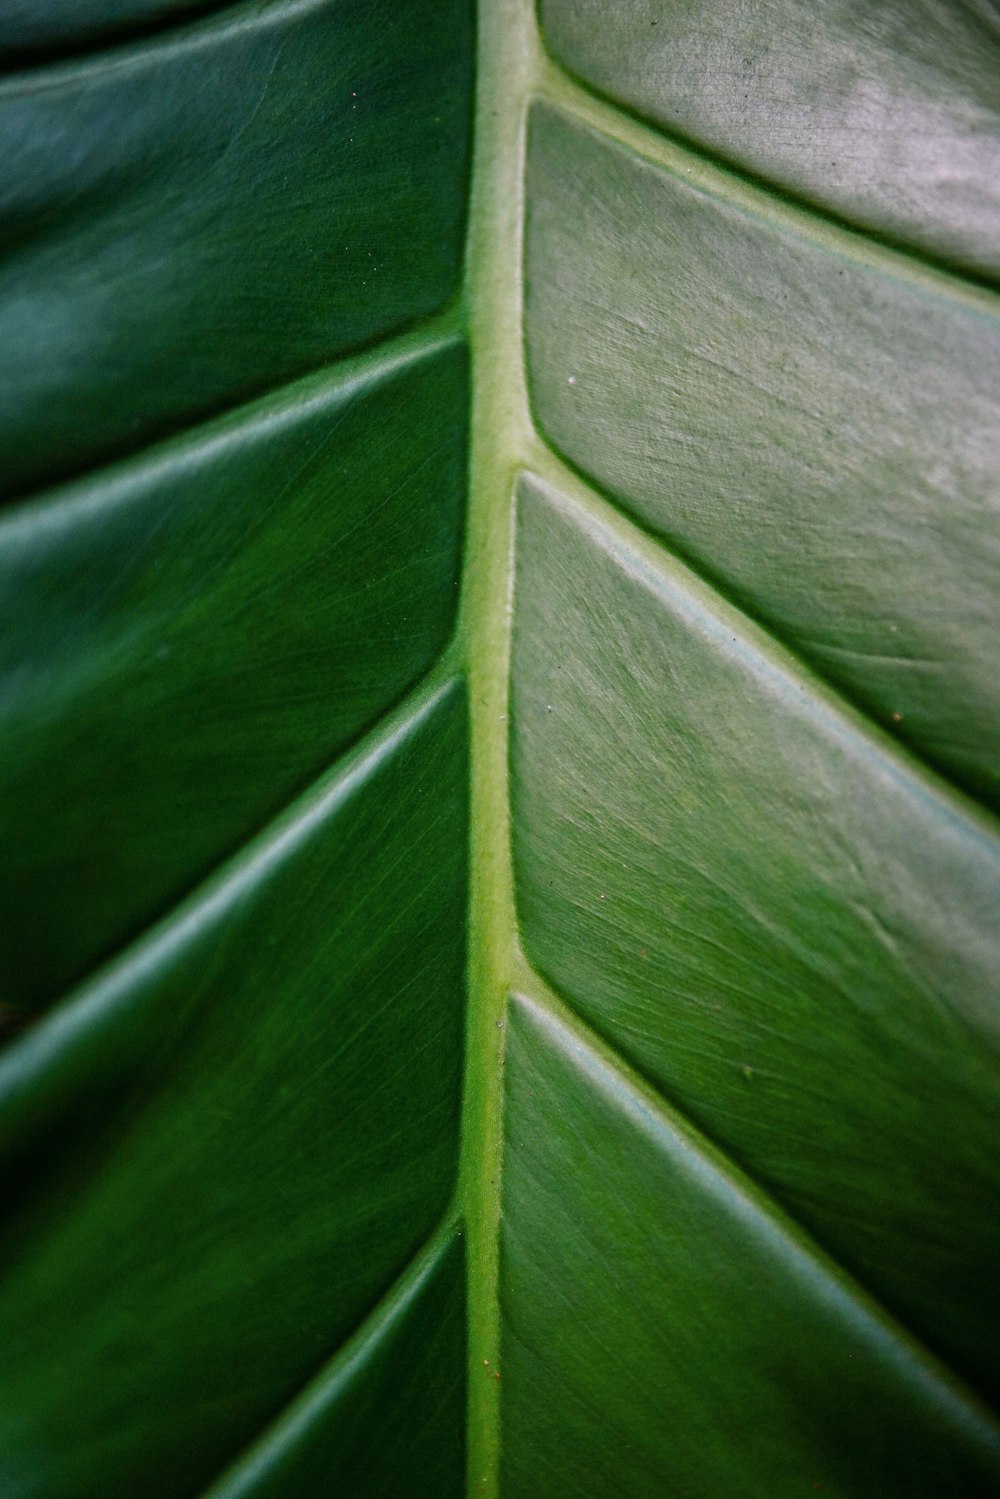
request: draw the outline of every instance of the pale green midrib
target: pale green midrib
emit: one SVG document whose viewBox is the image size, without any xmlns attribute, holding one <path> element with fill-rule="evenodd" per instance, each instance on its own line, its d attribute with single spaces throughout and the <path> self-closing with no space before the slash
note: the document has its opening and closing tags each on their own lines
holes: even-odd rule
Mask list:
<svg viewBox="0 0 1000 1499">
<path fill-rule="evenodd" d="M 570 1035 L 613 1077 L 621 1092 L 656 1116 L 725 1182 L 728 1189 L 748 1203 L 752 1211 L 769 1225 L 776 1239 L 787 1245 L 788 1253 L 808 1264 L 818 1281 L 829 1288 L 848 1317 L 872 1329 L 886 1347 L 893 1349 L 894 1361 L 913 1372 L 941 1405 L 949 1410 L 991 1447 L 1000 1463 L 1000 1419 L 972 1389 L 816 1240 L 788 1210 L 773 1198 L 760 1181 L 734 1162 L 721 1144 L 696 1125 L 645 1076 L 630 1065 L 615 1048 L 596 1032 L 535 968 L 519 946 L 512 992 L 519 994 Z"/>
<path fill-rule="evenodd" d="M 386 1335 L 402 1322 L 463 1230 L 455 1202 L 451 1205 L 434 1231 L 415 1252 L 384 1295 L 301 1388 L 250 1441 L 204 1492 L 204 1499 L 250 1499 L 261 1479 L 309 1432 L 313 1424 L 347 1390 L 354 1375 L 362 1370 Z"/>
<path fill-rule="evenodd" d="M 780 1202 L 756 1175 L 735 1161 L 720 1141 L 692 1121 L 685 1111 L 589 1024 L 532 963 L 519 944 L 513 992 L 522 994 L 567 1030 L 614 1075 L 624 1090 L 643 1102 L 685 1138 L 693 1152 L 701 1156 L 775 1228 L 799 1255 L 815 1266 L 817 1274 L 836 1287 L 840 1297 L 880 1330 L 880 1335 L 917 1368 L 990 1437 L 1000 1461 L 1000 1418 L 956 1371 L 898 1317 Z"/>
<path fill-rule="evenodd" d="M 60 999 L 0 1053 L 0 1133 L 9 1139 L 16 1130 L 19 1109 L 31 1110 L 33 1095 L 47 1074 L 102 1027 L 111 1026 L 145 976 L 166 961 L 202 929 L 211 912 L 226 908 L 241 890 L 253 887 L 313 825 L 331 815 L 425 720 L 462 679 L 462 652 L 454 635 L 429 672 L 275 816 L 218 865 L 163 916 Z"/>
<path fill-rule="evenodd" d="M 352 383 L 359 390 L 464 341 L 464 298 L 459 292 L 434 313 L 407 326 L 345 352 L 334 359 L 196 421 L 147 446 L 120 452 L 95 466 L 67 476 L 49 485 L 17 495 L 0 503 L 0 544 L 17 535 L 18 531 L 104 497 L 109 492 L 151 479 L 205 455 L 206 450 L 235 441 L 256 427 L 279 426 L 302 415 L 304 402 L 324 400 L 336 389 L 348 393 Z"/>
<path fill-rule="evenodd" d="M 697 148 L 623 106 L 610 101 L 547 54 L 543 55 L 537 97 L 555 105 L 578 121 L 695 188 L 734 207 L 764 223 L 810 241 L 826 251 L 854 261 L 940 297 L 946 297 L 994 318 L 1000 317 L 1000 289 L 943 261 L 921 255 L 914 247 L 886 241 L 862 227 L 837 218 L 805 199 L 798 198 L 773 181 L 742 173 L 738 167 Z"/>
<path fill-rule="evenodd" d="M 511 608 L 514 483 L 530 433 L 522 354 L 521 244 L 526 108 L 539 71 L 540 53 L 531 0 L 491 0 L 480 6 L 475 143 L 467 267 L 472 379 L 470 490 L 461 621 L 467 650 L 471 723 L 471 880 L 467 1050 L 459 1190 L 467 1231 L 469 1291 L 468 1492 L 472 1499 L 496 1499 L 499 1479 L 500 1409 L 498 1267 L 504 1017 L 511 984 L 515 926 L 509 831 L 506 727 Z"/>
<path fill-rule="evenodd" d="M 864 747 L 866 753 L 883 761 L 893 776 L 920 789 L 939 815 L 960 820 L 972 833 L 996 846 L 1000 841 L 1000 816 L 921 755 L 915 747 L 894 737 L 860 704 L 814 668 L 783 636 L 740 606 L 730 595 L 695 569 L 660 536 L 638 522 L 586 475 L 569 464 L 536 427 L 523 467 L 525 477 L 537 476 L 609 533 L 655 575 L 669 581 L 707 613 L 725 623 L 754 652 L 783 677 L 793 681 L 808 700 L 811 713 L 832 715 L 839 734 L 849 734 Z"/>
</svg>

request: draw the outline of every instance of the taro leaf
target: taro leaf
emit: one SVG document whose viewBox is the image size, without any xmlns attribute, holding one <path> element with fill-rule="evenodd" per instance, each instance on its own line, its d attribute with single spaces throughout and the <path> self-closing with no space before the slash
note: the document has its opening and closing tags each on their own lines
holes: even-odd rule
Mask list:
<svg viewBox="0 0 1000 1499">
<path fill-rule="evenodd" d="M 1000 1267 L 1000 705 L 995 616 L 1000 593 L 999 46 L 989 6 L 937 0 L 827 6 L 578 0 L 428 0 L 16 0 L 0 13 L 0 289 L 2 897 L 0 1156 L 5 1206 L 0 1296 L 0 1488 L 5 1499 L 303 1499 L 304 1495 L 789 1499 L 796 1494 L 981 1499 L 1000 1491 L 996 1282 Z"/>
</svg>

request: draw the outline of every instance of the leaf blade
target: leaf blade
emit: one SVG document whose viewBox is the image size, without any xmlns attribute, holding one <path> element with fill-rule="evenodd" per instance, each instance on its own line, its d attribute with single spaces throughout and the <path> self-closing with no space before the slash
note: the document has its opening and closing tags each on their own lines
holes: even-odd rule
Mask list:
<svg viewBox="0 0 1000 1499">
<path fill-rule="evenodd" d="M 3 1060 L 17 1147 L 5 1160 L 8 1259 L 0 1295 L 0 1322 L 13 1369 L 1 1414 L 4 1483 L 18 1496 L 158 1495 L 205 1482 L 303 1382 L 360 1318 L 440 1219 L 453 1192 L 461 1070 L 465 884 L 464 699 L 453 681 L 428 694 L 318 789 L 234 870 L 94 998 L 61 1050 L 51 1046 L 51 1020 L 20 1043 L 39 1063 L 25 1075 L 14 1050 Z"/>
<path fill-rule="evenodd" d="M 512 719 L 513 844 L 521 927 L 528 957 L 568 1001 L 705 1131 L 762 1181 L 837 1255 L 925 1338 L 989 1390 L 996 1387 L 995 1347 L 982 1307 L 997 1266 L 996 1217 L 983 1205 L 1000 1199 L 990 1125 L 998 1110 L 995 943 L 1000 841 L 986 822 L 965 821 L 946 797 L 938 801 L 837 713 L 794 669 L 765 658 L 746 626 L 648 546 L 645 552 L 551 488 L 529 481 L 522 489 L 515 619 Z"/>
<path fill-rule="evenodd" d="M 824 1265 L 808 1256 L 683 1129 L 649 1103 L 545 1007 L 521 994 L 512 1000 L 507 1085 L 508 1206 L 503 1231 L 505 1486 L 512 1498 L 556 1491 L 593 1499 L 674 1491 L 694 1496 L 809 1492 L 816 1487 L 837 1495 L 992 1493 L 1000 1454 L 997 1432 L 848 1296 Z"/>
</svg>

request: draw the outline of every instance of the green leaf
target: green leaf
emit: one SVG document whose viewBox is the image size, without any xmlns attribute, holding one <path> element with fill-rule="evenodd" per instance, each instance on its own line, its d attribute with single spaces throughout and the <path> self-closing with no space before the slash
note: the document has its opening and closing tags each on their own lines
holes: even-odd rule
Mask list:
<svg viewBox="0 0 1000 1499">
<path fill-rule="evenodd" d="M 16 63 L 34 60 L 34 56 L 142 32 L 145 28 L 203 11 L 222 9 L 225 0 L 47 0 L 40 6 L 36 0 L 6 0 L 0 24 L 0 60 Z"/>
<path fill-rule="evenodd" d="M 202 1485 L 306 1382 L 389 1286 L 449 1208 L 455 1170 L 461 1059 L 465 881 L 464 706 L 458 687 L 449 682 L 429 693 L 322 780 L 199 894 L 9 1054 L 4 1093 L 6 1263 L 0 1298 L 0 1336 L 12 1374 L 0 1410 L 0 1448 L 11 1493 L 173 1495 Z"/>
<path fill-rule="evenodd" d="M 893 760 L 890 746 L 683 570 L 558 494 L 533 484 L 521 494 L 513 683 L 514 855 L 527 955 L 580 1012 L 697 1124 L 772 1190 L 815 1235 L 922 1334 L 992 1391 L 1000 1384 L 996 1344 L 982 1318 L 982 1295 L 996 1268 L 996 1225 L 982 1207 L 999 1193 L 998 1164 L 982 1122 L 1000 1113 L 1000 1071 L 995 1020 L 996 893 L 1000 888 L 1000 845 L 990 825 Z"/>
<path fill-rule="evenodd" d="M 667 1111 L 539 1004 L 518 998 L 512 1005 L 504 1224 L 505 1408 L 504 1493 L 612 1496 L 670 1492 L 769 1496 L 821 1490 L 845 1496 L 921 1493 L 988 1494 L 996 1483 L 996 1436 L 968 1410 L 917 1348 L 910 1346 L 735 1172 Z"/>
<path fill-rule="evenodd" d="M 869 10 L 850 0 L 828 0 L 819 8 L 800 0 L 777 0 L 734 8 L 720 0 L 681 0 L 653 7 L 641 0 L 618 0 L 610 11 L 598 0 L 539 0 L 547 41 L 555 55 L 590 84 L 710 153 L 782 186 L 833 214 L 997 280 L 1000 268 L 996 230 L 1000 201 L 996 164 L 1000 141 L 1000 76 L 997 71 L 998 20 L 991 5 L 949 0 L 891 0 Z"/>
<path fill-rule="evenodd" d="M 465 1466 L 462 1414 L 465 1357 L 464 1272 L 458 1238 L 452 1233 L 439 1244 L 432 1241 L 418 1257 L 376 1315 L 337 1353 L 331 1364 L 220 1483 L 211 1490 L 208 1499 L 288 1499 L 318 1491 L 333 1473 L 346 1491 L 387 1499 L 402 1492 L 429 1498 L 462 1492 Z M 387 1412 L 391 1412 L 392 1440 L 386 1440 Z"/>
<path fill-rule="evenodd" d="M 303 1495 L 789 1499 L 798 1494 L 984 1499 L 1000 1490 L 996 1284 L 1000 1266 L 1000 695 L 997 688 L 1000 137 L 996 28 L 984 9 L 950 0 L 722 5 L 599 0 L 464 0 L 15 0 L 0 14 L 0 390 L 0 664 L 1 949 L 0 1166 L 6 1205 L 0 1292 L 0 1487 L 5 1499 L 302 1499 Z"/>
<path fill-rule="evenodd" d="M 993 295 L 979 297 L 912 273 L 905 264 L 875 262 L 815 234 L 806 216 L 763 218 L 765 206 L 719 184 L 695 183 L 542 106 L 532 113 L 529 154 L 526 264 L 528 365 L 538 423 L 557 448 L 754 616 L 761 619 L 878 720 L 995 807 L 1000 806 L 1000 685 L 992 652 L 1000 549 L 996 521 L 996 379 L 1000 364 L 1000 325 Z"/>
<path fill-rule="evenodd" d="M 457 289 L 462 251 L 471 33 L 464 1 L 393 7 L 364 0 L 259 0 L 226 8 L 217 18 L 126 48 L 16 76 L 0 85 L 0 197 L 4 205 L 0 316 L 4 402 L 0 430 L 5 459 L 0 494 L 9 495 L 140 446 L 317 367 L 437 310 Z"/>
<path fill-rule="evenodd" d="M 259 826 L 432 666 L 451 630 L 460 568 L 459 542 L 466 462 L 463 416 L 467 397 L 462 347 L 452 335 L 369 355 L 333 379 L 315 376 L 161 449 L 155 461 L 139 459 L 11 512 L 0 523 L 0 661 L 18 685 L 7 697 L 0 785 L 11 816 L 0 862 L 1 901 L 21 938 L 2 963 L 5 998 L 32 1009 L 49 1000 L 167 905 Z M 38 818 L 51 785 L 59 785 L 66 810 L 57 818 Z M 73 724 L 74 753 L 66 754 L 66 723 Z"/>
</svg>

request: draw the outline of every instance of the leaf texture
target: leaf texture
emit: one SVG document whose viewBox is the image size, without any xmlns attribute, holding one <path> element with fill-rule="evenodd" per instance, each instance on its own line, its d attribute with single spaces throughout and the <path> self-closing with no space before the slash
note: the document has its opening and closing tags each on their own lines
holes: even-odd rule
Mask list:
<svg viewBox="0 0 1000 1499">
<path fill-rule="evenodd" d="M 0 580 L 1 1054 L 0 1487 L 5 1499 L 374 1499 L 881 1496 L 981 1499 L 1000 1490 L 997 1345 L 1000 896 L 997 498 L 1000 119 L 995 15 L 979 0 L 742 4 L 473 0 L 12 0 L 0 16 Z"/>
<path fill-rule="evenodd" d="M 16 64 L 46 54 L 120 38 L 210 10 L 223 9 L 228 0 L 46 0 L 41 6 L 37 0 L 6 0 L 0 18 L 0 61 Z"/>
<path fill-rule="evenodd" d="M 178 1494 L 202 1484 L 280 1408 L 354 1327 L 444 1215 L 453 1190 L 462 1053 L 465 883 L 464 708 L 460 691 L 448 684 L 313 789 L 283 820 L 147 942 L 9 1053 L 0 1086 L 5 1115 L 5 1268 L 0 1295 L 0 1334 L 7 1372 L 0 1414 L 0 1483 L 7 1494 L 61 1499 Z"/>
<path fill-rule="evenodd" d="M 472 18 L 467 4 L 285 0 L 229 6 L 186 26 L 182 6 L 48 6 L 0 17 L 0 50 L 34 62 L 0 82 L 1 194 L 0 302 L 5 511 L 0 517 L 3 963 L 0 1017 L 14 1035 L 0 1061 L 0 1167 L 6 1208 L 0 1310 L 0 1491 L 14 1499 L 170 1499 L 240 1482 L 291 1493 L 327 1482 L 392 1494 L 412 1454 L 431 1493 L 459 1494 L 464 1466 L 464 1260 L 455 1201 L 464 1046 L 468 884 L 467 693 L 454 635 L 465 509 L 468 390 L 461 288 L 469 150 Z M 398 1406 L 391 1434 L 381 1411 L 390 1389 Z"/>
<path fill-rule="evenodd" d="M 874 8 L 858 0 L 827 0 L 820 8 L 801 0 L 726 5 L 720 0 L 688 0 L 654 7 L 639 0 L 622 0 L 610 12 L 596 0 L 540 0 L 546 38 L 556 55 L 586 81 L 694 143 L 816 203 L 832 213 L 995 280 L 1000 269 L 996 234 L 1000 203 L 996 166 L 1000 143 L 1000 22 L 991 0 L 891 0 Z"/>
<path fill-rule="evenodd" d="M 836 247 L 810 240 L 800 228 L 769 219 L 761 198 L 727 201 L 542 107 L 532 117 L 528 196 L 526 329 L 531 386 L 538 423 L 561 452 L 895 732 L 995 807 L 999 803 L 1000 671 L 995 625 L 1000 559 L 996 475 L 1000 462 L 1000 309 L 994 297 L 965 298 L 941 279 L 929 287 L 896 265 L 869 264 L 845 237 Z"/>
<path fill-rule="evenodd" d="M 0 878 L 4 906 L 19 938 L 6 952 L 4 988 L 11 1001 L 32 1010 L 78 978 L 252 832 L 432 665 L 451 632 L 456 594 L 464 487 L 464 353 L 457 340 L 447 339 L 367 362 L 354 376 L 314 377 L 146 458 L 28 506 L 0 522 L 4 666 L 12 684 L 1 715 L 3 799 L 9 811 Z M 66 723 L 73 724 L 74 751 L 66 753 Z"/>
<path fill-rule="evenodd" d="M 456 288 L 462 256 L 470 78 L 470 18 L 465 0 L 398 6 L 361 0 L 287 0 L 233 7 L 217 17 L 114 53 L 21 74 L 0 85 L 0 131 L 6 147 L 0 169 L 0 378 L 5 394 L 0 436 L 6 458 L 0 494 L 12 494 L 154 440 L 435 312 Z"/>
<path fill-rule="evenodd" d="M 821 1261 L 684 1127 L 637 1091 L 543 1007 L 519 995 L 512 1004 L 508 1063 L 503 1279 L 505 1411 L 504 1492 L 514 1497 L 561 1493 L 595 1499 L 675 1492 L 693 1496 L 824 1493 L 839 1495 L 986 1495 L 994 1492 L 999 1448 L 996 1432 L 970 1417 L 945 1380 L 850 1293 Z"/>
<path fill-rule="evenodd" d="M 515 870 L 526 949 L 546 977 L 705 1131 L 774 1188 L 795 1214 L 930 1340 L 995 1392 L 1000 1376 L 981 1297 L 996 1276 L 1000 1190 L 992 1130 L 1000 1105 L 995 943 L 1000 917 L 1000 841 L 993 831 L 892 759 L 891 752 L 696 582 L 655 555 L 641 555 L 556 492 L 526 480 L 520 503 L 512 713 Z"/>
<path fill-rule="evenodd" d="M 500 1491 L 507 1494 L 992 1493 L 1000 1480 L 996 1423 L 971 1392 L 996 1400 L 994 1285 L 1000 1236 L 996 1166 L 1000 861 L 996 809 L 997 333 L 994 268 L 997 113 L 983 40 L 991 24 L 973 6 L 888 6 L 875 18 L 836 4 L 816 17 L 797 6 L 576 6 L 541 0 L 542 41 L 587 84 L 665 127 L 663 133 L 614 109 L 543 58 L 526 109 L 523 281 L 526 391 L 539 435 L 523 438 L 516 494 L 510 776 L 514 895 L 527 964 L 512 970 L 499 1276 L 503 1393 Z M 912 31 L 893 60 L 884 50 L 906 13 Z M 910 250 L 904 255 L 837 222 L 842 217 Z M 868 129 L 876 93 L 893 128 Z"/>
<path fill-rule="evenodd" d="M 435 1499 L 440 1494 L 461 1494 L 464 1481 L 464 1268 L 459 1242 L 453 1235 L 415 1264 L 361 1331 L 227 1477 L 211 1490 L 206 1499 L 291 1499 L 338 1488 L 383 1499 L 403 1493 Z"/>
</svg>

